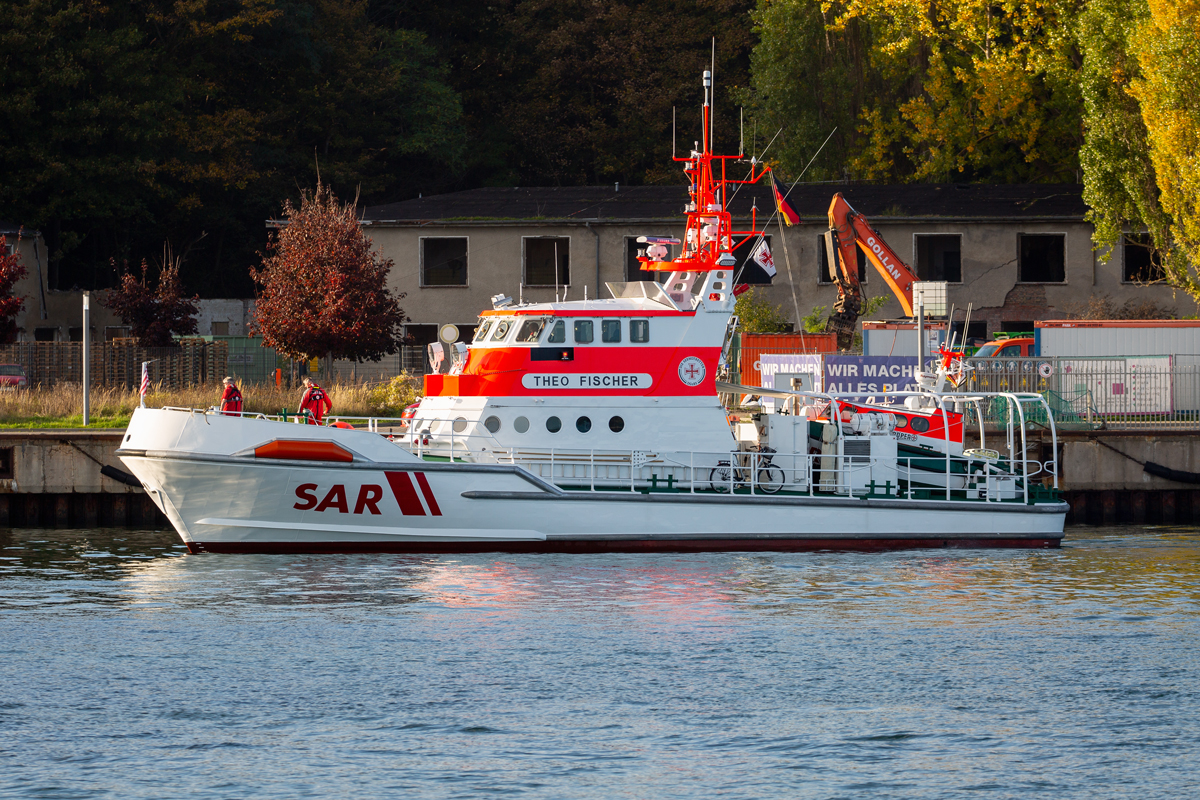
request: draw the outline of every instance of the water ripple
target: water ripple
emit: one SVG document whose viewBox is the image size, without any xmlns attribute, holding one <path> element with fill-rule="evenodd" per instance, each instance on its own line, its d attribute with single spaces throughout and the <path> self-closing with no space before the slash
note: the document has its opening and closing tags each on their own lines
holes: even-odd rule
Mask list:
<svg viewBox="0 0 1200 800">
<path fill-rule="evenodd" d="M 1200 670 L 1195 645 L 1200 628 L 1200 532 L 1182 527 L 1073 531 L 1062 551 L 548 556 L 188 556 L 169 533 L 119 531 L 0 531 L 0 797 L 121 798 L 391 797 L 662 798 L 854 797 L 945 798 L 981 793 L 996 798 L 1182 797 L 1188 793 L 1200 755 Z"/>
</svg>

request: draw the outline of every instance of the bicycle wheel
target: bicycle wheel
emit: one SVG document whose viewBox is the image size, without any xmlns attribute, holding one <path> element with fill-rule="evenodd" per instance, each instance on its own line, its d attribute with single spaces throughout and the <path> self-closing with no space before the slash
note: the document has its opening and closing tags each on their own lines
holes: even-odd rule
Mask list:
<svg viewBox="0 0 1200 800">
<path fill-rule="evenodd" d="M 729 465 L 720 465 L 710 471 L 709 478 L 710 488 L 716 492 L 726 493 L 730 491 L 730 482 L 731 474 Z"/>
<path fill-rule="evenodd" d="M 772 494 L 777 492 L 784 486 L 785 478 L 783 471 L 778 467 L 771 465 L 760 469 L 757 476 L 757 488 L 763 492 L 768 494 Z"/>
</svg>

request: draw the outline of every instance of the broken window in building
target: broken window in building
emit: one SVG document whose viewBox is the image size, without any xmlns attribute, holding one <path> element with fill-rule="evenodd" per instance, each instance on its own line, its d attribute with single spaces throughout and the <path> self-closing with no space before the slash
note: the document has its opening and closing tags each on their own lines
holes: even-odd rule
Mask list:
<svg viewBox="0 0 1200 800">
<path fill-rule="evenodd" d="M 421 286 L 467 286 L 467 259 L 468 239 L 464 237 L 425 237 L 421 240 Z"/>
<path fill-rule="evenodd" d="M 1123 266 L 1122 281 L 1130 283 L 1150 283 L 1164 280 L 1165 276 L 1159 252 L 1154 248 L 1152 239 L 1148 233 L 1128 234 L 1124 237 L 1122 246 Z"/>
<path fill-rule="evenodd" d="M 916 271 L 921 280 L 932 281 L 962 282 L 961 259 L 961 236 L 957 234 L 943 235 L 927 235 L 917 234 L 916 238 Z"/>
<path fill-rule="evenodd" d="M 1029 283 L 1059 283 L 1066 282 L 1065 269 L 1065 234 L 1019 234 L 1019 281 Z"/>
<path fill-rule="evenodd" d="M 824 236 L 818 236 L 817 240 L 818 268 L 818 283 L 823 285 L 832 284 L 834 280 L 830 268 Z M 866 254 L 856 245 L 859 282 L 867 283 L 867 261 Z"/>
<path fill-rule="evenodd" d="M 570 284 L 570 239 L 566 237 L 525 237 L 523 241 L 524 245 L 524 285 L 533 287 L 538 286 L 566 286 Z"/>
</svg>

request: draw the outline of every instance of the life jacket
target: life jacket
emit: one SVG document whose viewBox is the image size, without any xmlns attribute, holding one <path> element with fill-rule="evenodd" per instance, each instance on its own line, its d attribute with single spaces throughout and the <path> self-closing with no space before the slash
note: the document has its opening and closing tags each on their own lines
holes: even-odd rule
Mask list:
<svg viewBox="0 0 1200 800">
<path fill-rule="evenodd" d="M 227 391 L 228 396 L 223 398 L 222 403 L 222 411 L 227 412 L 240 413 L 243 409 L 243 398 L 239 389 L 235 386 L 230 386 Z"/>
</svg>

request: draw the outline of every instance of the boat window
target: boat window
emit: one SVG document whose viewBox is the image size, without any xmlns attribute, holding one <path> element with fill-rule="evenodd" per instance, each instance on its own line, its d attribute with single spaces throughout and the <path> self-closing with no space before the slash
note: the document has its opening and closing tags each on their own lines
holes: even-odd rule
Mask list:
<svg viewBox="0 0 1200 800">
<path fill-rule="evenodd" d="M 582 433 L 586 433 L 590 431 L 592 424 L 590 418 L 586 416 L 582 416 L 577 419 L 576 426 L 578 431 Z"/>
<path fill-rule="evenodd" d="M 911 429 L 919 433 L 924 433 L 930 429 L 930 425 L 929 420 L 921 416 L 913 416 L 910 421 Z"/>
<path fill-rule="evenodd" d="M 494 415 L 487 418 L 484 423 L 484 427 L 491 433 L 495 433 L 501 428 L 501 421 Z"/>
<path fill-rule="evenodd" d="M 487 334 L 491 328 L 492 322 L 489 320 L 483 322 L 478 328 L 475 335 L 474 340 L 478 342 L 485 340 Z"/>
<path fill-rule="evenodd" d="M 644 343 L 648 342 L 649 336 L 649 325 L 648 320 L 639 320 L 635 319 L 630 321 L 630 341 L 633 343 Z"/>
<path fill-rule="evenodd" d="M 899 414 L 894 415 L 896 420 L 895 429 L 901 429 L 907 426 L 907 418 L 906 416 Z"/>
<path fill-rule="evenodd" d="M 621 341 L 621 327 L 620 320 L 614 319 L 606 319 L 601 321 L 602 338 L 602 342 L 609 343 L 616 343 Z"/>
<path fill-rule="evenodd" d="M 555 321 L 552 327 L 549 335 L 547 339 L 547 343 L 553 343 L 558 344 L 565 343 L 565 322 L 561 319 Z"/>
<path fill-rule="evenodd" d="M 513 421 L 514 430 L 518 433 L 522 434 L 527 432 L 529 428 L 529 421 L 527 417 L 519 416 Z"/>
<path fill-rule="evenodd" d="M 505 339 L 509 331 L 512 324 L 510 320 L 502 320 L 497 325 L 494 333 L 491 339 L 493 341 L 501 341 Z"/>
<path fill-rule="evenodd" d="M 546 422 L 546 428 L 551 433 L 556 433 L 560 431 L 562 426 L 561 420 L 556 416 L 550 416 Z"/>
<path fill-rule="evenodd" d="M 624 427 L 624 420 L 619 416 L 612 416 L 609 421 L 609 427 L 612 432 L 617 433 L 621 432 Z"/>
<path fill-rule="evenodd" d="M 461 433 L 465 431 L 467 427 L 467 420 L 463 417 L 459 417 L 454 420 L 453 427 L 454 432 Z"/>
<path fill-rule="evenodd" d="M 594 338 L 593 325 L 593 320 L 576 320 L 574 323 L 574 339 L 575 343 L 582 344 L 592 343 Z"/>
<path fill-rule="evenodd" d="M 523 323 L 516 338 L 516 342 L 525 343 L 536 342 L 538 339 L 544 326 L 544 320 L 528 320 Z"/>
</svg>

